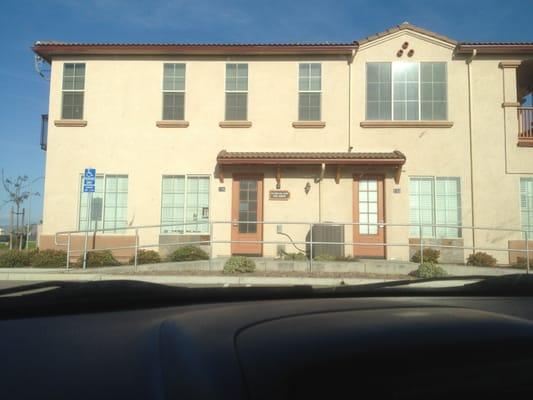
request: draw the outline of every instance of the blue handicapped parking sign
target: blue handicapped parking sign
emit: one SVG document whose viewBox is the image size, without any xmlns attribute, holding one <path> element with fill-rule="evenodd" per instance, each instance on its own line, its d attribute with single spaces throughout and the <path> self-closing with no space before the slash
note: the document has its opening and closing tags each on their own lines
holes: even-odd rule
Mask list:
<svg viewBox="0 0 533 400">
<path fill-rule="evenodd" d="M 84 172 L 83 187 L 83 192 L 87 193 L 91 193 L 95 192 L 95 187 L 96 169 L 92 168 L 86 168 Z"/>
</svg>

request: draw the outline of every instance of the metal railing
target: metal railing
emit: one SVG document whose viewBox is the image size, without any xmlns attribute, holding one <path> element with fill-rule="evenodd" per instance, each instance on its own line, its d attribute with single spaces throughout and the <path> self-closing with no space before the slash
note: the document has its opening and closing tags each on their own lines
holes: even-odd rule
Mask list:
<svg viewBox="0 0 533 400">
<path fill-rule="evenodd" d="M 118 229 L 122 231 L 132 231 L 134 235 L 134 244 L 121 246 L 88 249 L 88 241 L 84 240 L 84 247 L 78 250 L 72 248 L 72 237 L 91 234 L 111 232 L 116 234 L 117 228 L 90 230 L 77 230 L 56 232 L 53 243 L 57 246 L 66 246 L 67 262 L 66 269 L 70 268 L 70 257 L 78 254 L 83 255 L 83 269 L 87 264 L 87 254 L 93 251 L 112 250 L 133 250 L 133 265 L 137 268 L 139 249 L 160 248 L 168 246 L 201 245 L 209 245 L 209 268 L 213 259 L 213 245 L 220 244 L 252 244 L 271 245 L 304 245 L 308 254 L 309 269 L 312 270 L 315 256 L 314 247 L 321 245 L 335 245 L 350 246 L 354 249 L 358 246 L 374 246 L 386 248 L 395 247 L 419 248 L 422 263 L 424 259 L 424 248 L 428 247 L 439 249 L 458 249 L 463 251 L 463 263 L 465 251 L 470 249 L 473 253 L 479 251 L 500 252 L 522 254 L 526 265 L 526 273 L 529 273 L 531 259 L 529 239 L 530 232 L 522 229 L 499 227 L 477 227 L 461 225 L 431 224 L 366 223 L 348 222 L 262 221 L 237 221 L 227 220 L 223 221 L 200 221 L 167 224 L 131 226 Z M 408 229 L 415 228 L 418 232 L 418 236 L 406 235 L 407 241 L 398 243 L 388 241 L 380 242 L 353 241 L 318 241 L 313 239 L 313 228 L 318 225 L 342 226 L 344 230 L 348 227 L 363 226 L 376 226 L 386 234 L 396 228 Z M 290 236 L 284 240 L 244 240 L 218 239 L 214 237 L 214 227 L 218 225 L 230 225 L 228 229 L 239 223 L 266 225 L 297 226 L 304 227 L 305 236 L 309 233 L 308 239 L 293 240 Z M 151 229 L 158 229 L 157 236 L 161 234 L 161 228 L 168 227 L 174 228 L 178 226 L 182 227 L 185 235 L 209 235 L 208 240 L 179 240 L 162 243 L 161 242 L 140 244 L 139 231 Z M 485 245 L 465 244 L 464 233 L 470 231 L 472 235 L 476 232 L 507 232 L 507 237 L 500 237 L 499 241 L 511 240 L 510 235 L 515 235 L 514 240 L 525 242 L 525 248 L 495 247 Z M 434 242 L 438 237 L 424 237 L 424 228 L 443 228 L 456 229 L 464 234 L 460 238 L 453 238 L 463 240 L 462 245 L 446 244 Z M 208 230 L 204 232 L 187 232 L 186 226 L 208 225 Z M 231 237 L 229 229 L 222 235 Z M 418 239 L 419 243 L 411 243 L 411 239 Z M 60 241 L 61 237 L 66 237 L 66 241 Z M 275 230 L 273 234 L 281 234 Z M 520 233 L 520 239 L 516 238 Z"/>
<path fill-rule="evenodd" d="M 518 110 L 519 132 L 519 139 L 533 140 L 533 107 L 519 107 Z"/>
</svg>

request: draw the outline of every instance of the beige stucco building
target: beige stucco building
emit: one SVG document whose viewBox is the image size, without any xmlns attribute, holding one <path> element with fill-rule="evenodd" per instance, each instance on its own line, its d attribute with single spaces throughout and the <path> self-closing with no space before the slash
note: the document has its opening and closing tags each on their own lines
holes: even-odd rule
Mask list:
<svg viewBox="0 0 533 400">
<path fill-rule="evenodd" d="M 46 173 L 41 247 L 53 247 L 56 232 L 86 229 L 89 195 L 82 193 L 82 175 L 88 166 L 97 169 L 91 226 L 106 230 L 97 234 L 96 246 L 105 247 L 135 244 L 135 226 L 157 225 L 138 230 L 140 245 L 156 245 L 162 252 L 170 242 L 213 240 L 212 255 L 255 254 L 274 257 L 281 251 L 296 252 L 289 239 L 302 249 L 312 233 L 323 241 L 335 236 L 346 244 L 333 250 L 342 254 L 405 260 L 409 257 L 409 243 L 416 247 L 422 230 L 425 245 L 464 246 L 464 250 L 442 247 L 443 256 L 460 263 L 475 249 L 492 253 L 502 264 L 517 256 L 506 249 L 524 247 L 526 232 L 533 238 L 533 109 L 521 105 L 521 101 L 533 89 L 533 43 L 462 43 L 405 23 L 365 39 L 348 44 L 202 45 L 176 44 L 72 44 L 37 42 L 33 50 L 51 64 Z M 310 229 L 309 223 L 331 222 L 347 223 L 340 227 Z M 83 234 L 73 236 L 72 247 L 82 247 Z M 514 230 L 471 230 L 471 226 Z"/>
</svg>

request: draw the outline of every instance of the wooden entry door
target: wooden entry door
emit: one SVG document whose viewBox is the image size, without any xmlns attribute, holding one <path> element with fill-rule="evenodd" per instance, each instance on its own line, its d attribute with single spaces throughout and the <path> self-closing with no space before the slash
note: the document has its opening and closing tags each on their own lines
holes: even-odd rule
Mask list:
<svg viewBox="0 0 533 400">
<path fill-rule="evenodd" d="M 260 241 L 263 237 L 263 224 L 259 224 L 252 221 L 263 221 L 263 177 L 260 175 L 254 175 L 234 174 L 232 186 L 232 203 L 231 250 L 232 254 L 253 255 L 262 255 L 262 243 L 236 243 L 232 241 Z"/>
<path fill-rule="evenodd" d="M 353 196 L 354 210 L 353 215 L 355 223 L 359 223 L 359 225 L 354 225 L 353 233 L 354 243 L 363 243 L 359 245 L 354 245 L 354 255 L 361 257 L 378 258 L 385 258 L 386 254 L 386 247 L 377 245 L 363 245 L 366 243 L 385 243 L 385 228 L 378 224 L 385 222 L 384 207 L 384 176 L 380 175 L 363 175 L 354 177 L 354 189 Z"/>
</svg>

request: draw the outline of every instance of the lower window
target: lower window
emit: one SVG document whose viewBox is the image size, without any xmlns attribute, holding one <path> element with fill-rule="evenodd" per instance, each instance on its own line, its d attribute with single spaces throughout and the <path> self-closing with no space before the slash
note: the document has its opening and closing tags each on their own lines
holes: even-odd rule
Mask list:
<svg viewBox="0 0 533 400">
<path fill-rule="evenodd" d="M 409 181 L 410 217 L 410 224 L 415 224 L 410 229 L 410 236 L 413 237 L 440 238 L 460 238 L 462 235 L 461 229 L 453 227 L 436 227 L 432 225 L 440 225 L 461 226 L 461 210 L 460 179 L 457 177 L 411 177 Z"/>
<path fill-rule="evenodd" d="M 533 240 L 533 178 L 521 178 L 520 183 L 520 192 L 521 214 L 521 218 L 523 234 L 523 237 L 525 240 L 527 232 L 527 240 Z"/>
<path fill-rule="evenodd" d="M 91 194 L 80 191 L 80 198 L 79 221 L 78 225 L 80 230 L 92 230 L 105 229 L 107 233 L 115 233 L 124 232 L 123 228 L 127 226 L 128 175 L 101 175 L 96 177 L 95 182 L 95 192 Z M 80 188 L 83 187 L 83 177 L 82 175 Z M 89 204 L 89 197 L 93 200 Z"/>
<path fill-rule="evenodd" d="M 175 175 L 171 176 L 163 176 L 162 181 L 161 224 L 161 233 L 169 234 L 174 233 L 182 234 L 185 233 L 207 233 L 209 230 L 209 177 L 205 176 L 196 176 Z"/>
</svg>

